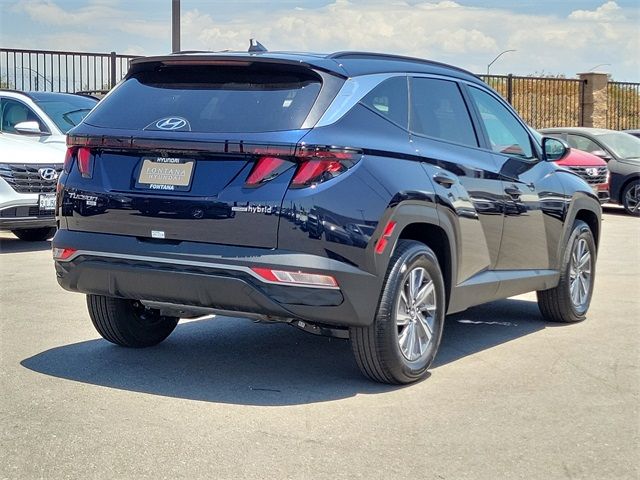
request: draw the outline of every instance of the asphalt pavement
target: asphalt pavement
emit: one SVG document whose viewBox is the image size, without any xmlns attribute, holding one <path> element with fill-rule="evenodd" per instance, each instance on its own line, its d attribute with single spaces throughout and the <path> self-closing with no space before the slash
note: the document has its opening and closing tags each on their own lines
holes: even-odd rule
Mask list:
<svg viewBox="0 0 640 480">
<path fill-rule="evenodd" d="M 390 387 L 372 383 L 360 376 L 347 341 L 314 336 L 285 325 L 264 325 L 245 319 L 214 317 L 182 322 L 169 339 L 157 347 L 141 350 L 120 349 L 101 339 L 90 324 L 83 296 L 63 291 L 56 283 L 48 242 L 29 244 L 3 232 L 0 242 L 0 478 L 15 479 L 164 479 L 285 479 L 355 478 L 374 479 L 640 479 L 640 220 L 623 215 L 619 209 L 608 209 L 604 218 L 594 298 L 587 321 L 572 325 L 556 325 L 542 321 L 532 293 L 485 305 L 448 318 L 441 350 L 428 379 L 407 387 Z"/>
</svg>

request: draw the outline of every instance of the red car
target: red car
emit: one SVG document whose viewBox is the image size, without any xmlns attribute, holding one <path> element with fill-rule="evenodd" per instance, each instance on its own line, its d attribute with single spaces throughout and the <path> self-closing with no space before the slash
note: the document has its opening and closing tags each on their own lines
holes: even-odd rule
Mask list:
<svg viewBox="0 0 640 480">
<path fill-rule="evenodd" d="M 597 156 L 571 147 L 569 154 L 561 160 L 556 162 L 559 165 L 571 170 L 582 177 L 588 184 L 592 186 L 602 205 L 609 201 L 609 173 L 606 161 Z"/>
</svg>

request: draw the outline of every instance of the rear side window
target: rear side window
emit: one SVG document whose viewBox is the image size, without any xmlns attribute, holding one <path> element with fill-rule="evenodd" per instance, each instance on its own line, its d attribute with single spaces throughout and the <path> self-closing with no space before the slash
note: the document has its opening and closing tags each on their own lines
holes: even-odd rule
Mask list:
<svg viewBox="0 0 640 480">
<path fill-rule="evenodd" d="M 105 98 L 85 119 L 85 123 L 100 127 L 129 129 L 168 130 L 157 125 L 183 125 L 174 130 L 200 132 L 261 132 L 299 129 L 310 111 L 321 88 L 321 79 L 309 71 L 280 71 L 259 66 L 244 67 L 182 66 L 178 67 L 159 67 L 152 71 L 139 72 L 125 81 L 113 94 Z M 161 121 L 168 118 L 183 119 L 187 123 L 170 120 L 168 124 Z"/>
<path fill-rule="evenodd" d="M 376 87 L 361 100 L 361 103 L 373 111 L 395 124 L 407 130 L 408 116 L 408 100 L 407 79 L 404 75 L 386 80 Z"/>
<path fill-rule="evenodd" d="M 467 108 L 457 84 L 451 81 L 427 78 L 411 78 L 411 102 L 410 129 L 414 133 L 465 145 L 477 147 L 478 141 Z"/>
</svg>

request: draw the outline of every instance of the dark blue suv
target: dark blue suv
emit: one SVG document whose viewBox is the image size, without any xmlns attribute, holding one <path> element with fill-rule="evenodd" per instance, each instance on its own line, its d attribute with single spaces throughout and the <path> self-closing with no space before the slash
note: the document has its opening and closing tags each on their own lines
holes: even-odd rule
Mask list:
<svg viewBox="0 0 640 480">
<path fill-rule="evenodd" d="M 68 135 L 68 153 L 57 196 L 58 231 L 52 243 L 57 279 L 65 289 L 86 294 L 90 317 L 99 333 L 110 342 L 127 347 L 146 347 L 162 342 L 174 329 L 179 319 L 213 313 L 289 323 L 310 332 L 349 338 L 362 373 L 379 382 L 408 383 L 424 376 L 439 347 L 445 315 L 474 305 L 537 290 L 540 309 L 549 321 L 572 322 L 584 319 L 592 296 L 601 211 L 597 195 L 580 177 L 551 163 L 567 153 L 562 141 L 545 137 L 539 143 L 507 103 L 475 76 L 458 68 L 419 59 L 359 52 L 317 54 L 228 52 L 183 54 L 135 59 L 125 79 Z"/>
</svg>

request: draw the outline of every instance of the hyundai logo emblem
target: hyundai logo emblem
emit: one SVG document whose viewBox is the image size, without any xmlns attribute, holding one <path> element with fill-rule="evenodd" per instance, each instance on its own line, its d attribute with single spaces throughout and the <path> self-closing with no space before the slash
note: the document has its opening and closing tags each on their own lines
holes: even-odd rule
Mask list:
<svg viewBox="0 0 640 480">
<path fill-rule="evenodd" d="M 42 179 L 50 181 L 56 180 L 58 177 L 58 173 L 54 168 L 48 167 L 44 167 L 46 168 L 39 168 L 38 172 Z"/>
<path fill-rule="evenodd" d="M 596 168 L 586 168 L 586 170 L 585 170 L 588 176 L 593 177 L 597 176 L 598 174 L 598 169 Z"/>
<path fill-rule="evenodd" d="M 157 121 L 155 124 L 156 127 L 163 130 L 176 130 L 184 128 L 190 126 L 187 120 L 183 118 L 179 117 L 167 117 Z"/>
</svg>

